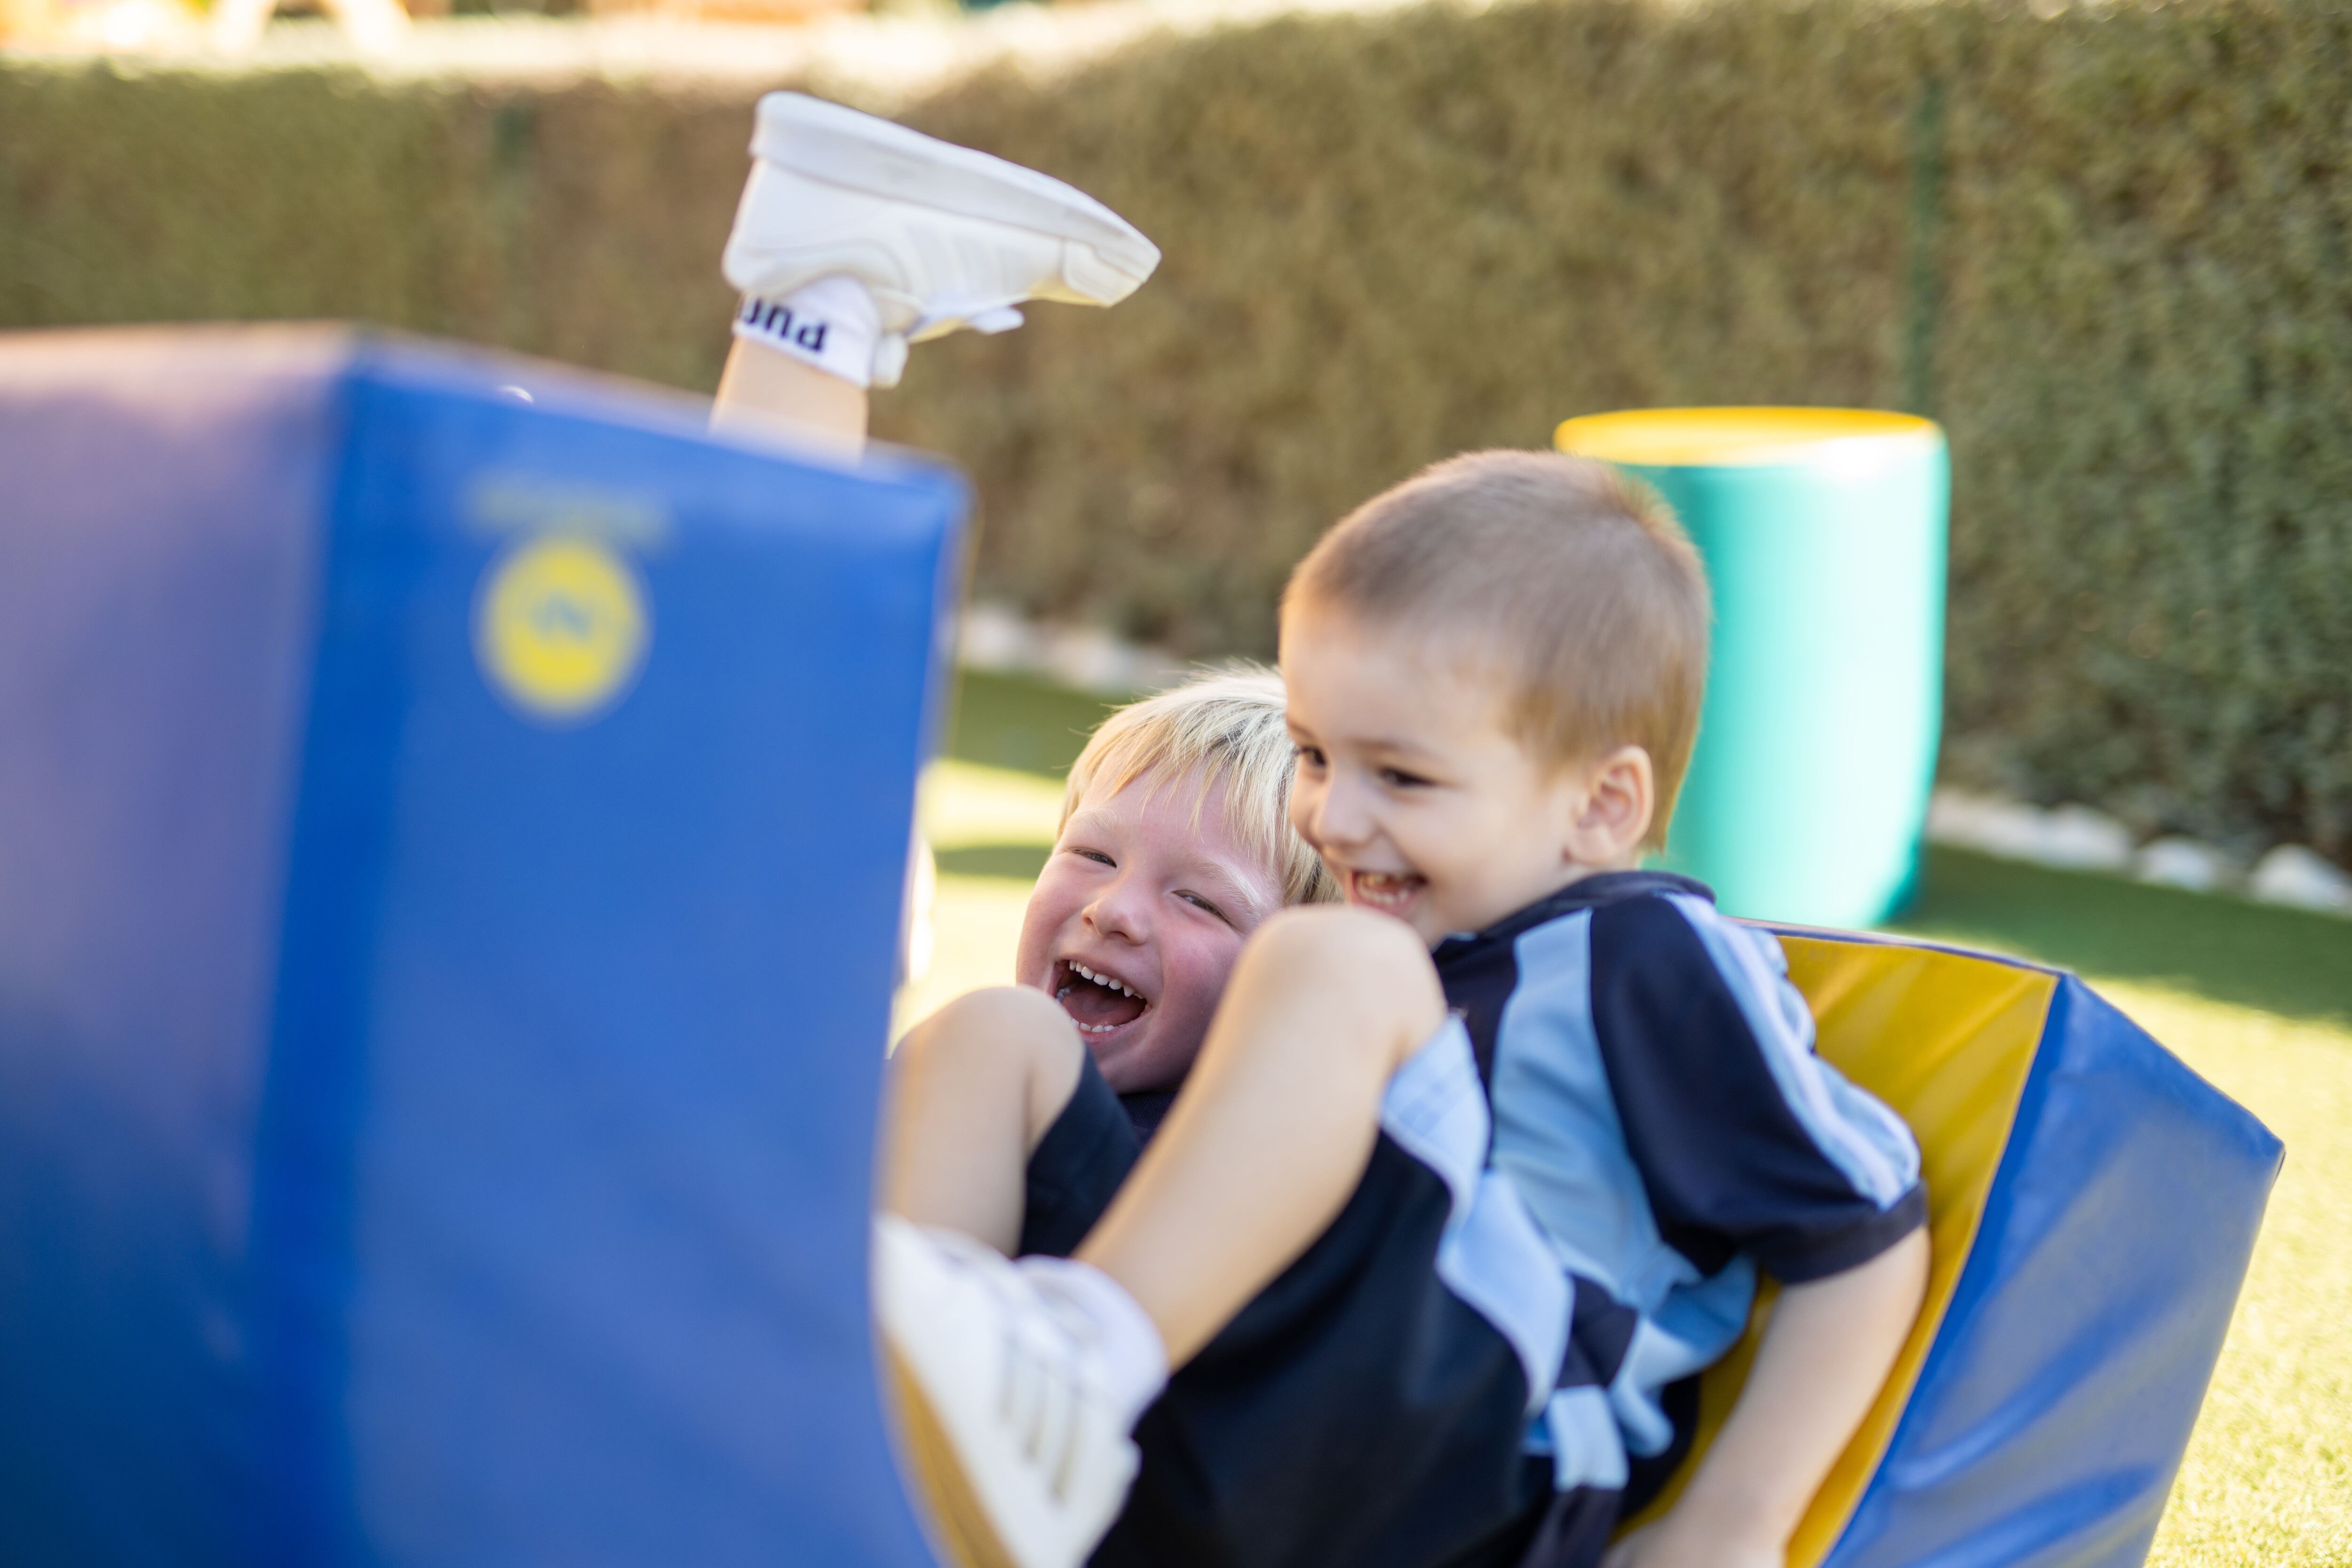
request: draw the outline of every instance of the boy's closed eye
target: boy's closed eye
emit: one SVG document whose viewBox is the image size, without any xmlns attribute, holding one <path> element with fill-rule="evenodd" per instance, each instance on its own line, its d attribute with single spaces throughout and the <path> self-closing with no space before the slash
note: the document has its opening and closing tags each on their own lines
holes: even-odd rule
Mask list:
<svg viewBox="0 0 2352 1568">
<path fill-rule="evenodd" d="M 1175 895 L 1180 899 L 1204 911 L 1227 926 L 1238 930 L 1236 923 L 1231 916 L 1213 900 L 1201 894 L 1188 890 L 1181 890 Z"/>
</svg>

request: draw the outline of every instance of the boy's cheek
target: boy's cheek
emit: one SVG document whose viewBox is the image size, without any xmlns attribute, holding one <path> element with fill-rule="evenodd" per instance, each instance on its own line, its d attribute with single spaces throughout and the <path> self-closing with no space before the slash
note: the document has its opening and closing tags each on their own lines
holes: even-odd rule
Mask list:
<svg viewBox="0 0 2352 1568">
<path fill-rule="evenodd" d="M 1311 847 L 1316 847 L 1317 839 L 1310 830 L 1315 817 L 1315 804 L 1318 797 L 1317 790 L 1304 777 L 1296 777 L 1287 805 L 1286 813 L 1290 827 Z"/>
<path fill-rule="evenodd" d="M 1020 984 L 1043 984 L 1047 951 L 1075 904 L 1056 884 L 1051 864 L 1039 879 L 1024 908 L 1016 950 L 1014 983 Z"/>
<path fill-rule="evenodd" d="M 1237 936 L 1211 947 L 1179 952 L 1163 950 L 1163 975 L 1167 993 L 1161 999 L 1171 1020 L 1180 1017 L 1192 1022 L 1202 1033 L 1230 979 L 1244 945 L 1242 939 Z"/>
</svg>

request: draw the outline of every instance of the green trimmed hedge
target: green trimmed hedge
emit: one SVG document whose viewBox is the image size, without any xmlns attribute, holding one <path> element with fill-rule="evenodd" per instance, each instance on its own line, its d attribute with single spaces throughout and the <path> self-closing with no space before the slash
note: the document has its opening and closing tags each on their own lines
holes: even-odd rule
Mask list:
<svg viewBox="0 0 2352 1568">
<path fill-rule="evenodd" d="M 929 345 L 877 414 L 884 433 L 952 453 L 975 474 L 986 510 L 982 584 L 1045 614 L 1094 620 L 1192 652 L 1265 651 L 1284 571 L 1329 520 L 1426 461 L 1470 446 L 1543 444 L 1559 418 L 1612 406 L 1790 401 L 1917 408 L 1947 423 L 1956 466 L 1947 773 L 2037 798 L 2095 801 L 2143 826 L 2352 850 L 2352 15 L 2311 0 L 2097 5 L 2051 15 L 1989 0 L 1540 0 L 1475 10 L 1442 4 L 1153 37 L 1053 69 L 1015 58 L 895 95 L 887 82 L 832 80 L 827 89 L 1071 178 L 1132 216 L 1168 253 L 1159 278 L 1111 316 L 1043 306 L 1022 332 Z M 713 267 L 742 170 L 750 89 L 377 81 L 321 72 L 119 74 L 18 64 L 0 67 L 0 324 L 234 316 L 358 315 L 708 388 L 724 351 L 728 300 Z"/>
<path fill-rule="evenodd" d="M 715 385 L 733 302 L 715 268 L 745 167 L 749 95 L 634 91 L 591 80 L 541 90 L 432 79 L 387 84 L 349 70 L 197 71 L 75 68 L 0 59 L 0 327 L 202 319 L 360 318 L 421 332 L 486 342 L 704 390 Z"/>
</svg>

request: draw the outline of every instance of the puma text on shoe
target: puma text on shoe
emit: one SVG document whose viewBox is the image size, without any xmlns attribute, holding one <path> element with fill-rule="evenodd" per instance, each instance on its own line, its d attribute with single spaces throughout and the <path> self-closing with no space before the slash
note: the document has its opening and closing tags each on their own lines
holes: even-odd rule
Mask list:
<svg viewBox="0 0 2352 1568">
<path fill-rule="evenodd" d="M 805 284 L 782 300 L 747 295 L 732 327 L 736 337 L 765 345 L 859 386 L 896 380 L 902 347 L 886 363 L 877 310 L 867 290 L 855 279 L 835 275 Z"/>
</svg>

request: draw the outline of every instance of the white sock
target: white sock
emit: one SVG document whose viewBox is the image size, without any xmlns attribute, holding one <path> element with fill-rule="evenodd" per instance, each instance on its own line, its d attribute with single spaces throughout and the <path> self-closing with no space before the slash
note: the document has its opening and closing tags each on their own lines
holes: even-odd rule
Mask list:
<svg viewBox="0 0 2352 1568">
<path fill-rule="evenodd" d="M 734 335 L 786 353 L 819 370 L 861 387 L 895 384 L 905 353 L 904 340 L 881 334 L 877 308 L 866 288 L 853 278 L 835 274 L 807 284 L 779 301 L 746 295 L 733 325 Z"/>
<path fill-rule="evenodd" d="M 1169 1374 L 1166 1349 L 1156 1326 L 1140 1306 L 1111 1278 L 1091 1266 L 1073 1259 L 1032 1255 L 1015 1261 L 1041 1290 L 1048 1291 L 1074 1309 L 1099 1335 L 1107 1372 L 1122 1416 L 1122 1429 L 1129 1429 L 1165 1387 Z"/>
</svg>

